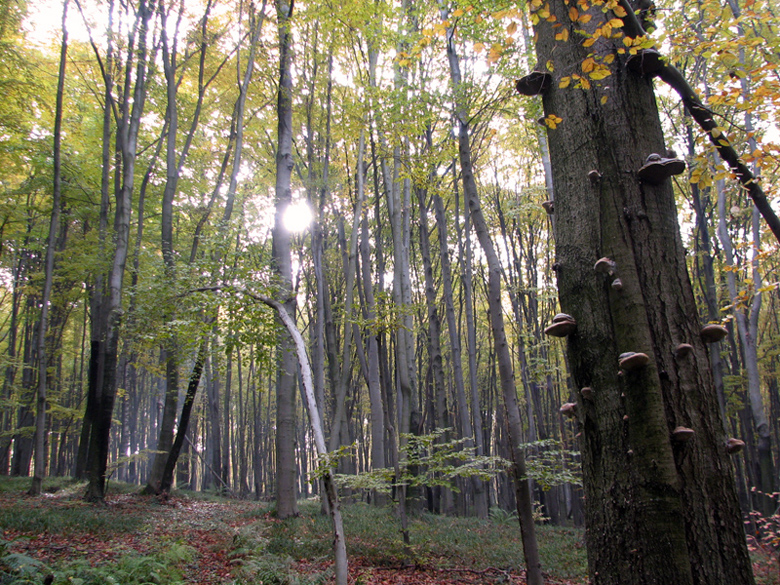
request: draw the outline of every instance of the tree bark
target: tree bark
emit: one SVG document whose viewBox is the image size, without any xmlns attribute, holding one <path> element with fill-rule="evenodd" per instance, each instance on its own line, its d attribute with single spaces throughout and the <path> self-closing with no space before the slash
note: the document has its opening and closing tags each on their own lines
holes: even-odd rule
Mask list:
<svg viewBox="0 0 780 585">
<path fill-rule="evenodd" d="M 274 267 L 283 303 L 289 317 L 294 319 L 295 299 L 292 289 L 292 273 L 290 247 L 290 235 L 283 223 L 283 215 L 291 200 L 291 173 L 293 168 L 292 151 L 292 77 L 291 73 L 292 43 L 291 19 L 293 8 L 293 0 L 275 0 L 278 23 L 280 59 L 279 74 L 279 85 L 277 105 L 278 125 L 277 133 L 275 217 L 272 251 Z M 295 396 L 296 362 L 289 334 L 283 329 L 278 335 L 277 353 L 278 367 L 276 391 L 277 400 L 276 461 L 276 511 L 279 519 L 298 515 L 296 479 L 295 442 L 296 429 L 295 418 Z"/>
<path fill-rule="evenodd" d="M 522 428 L 512 361 L 504 325 L 501 285 L 501 266 L 488 230 L 487 223 L 482 212 L 473 167 L 469 130 L 469 114 L 463 100 L 463 91 L 459 59 L 455 45 L 453 28 L 447 28 L 447 52 L 452 88 L 455 98 L 455 114 L 458 125 L 458 145 L 462 184 L 475 229 L 488 266 L 488 298 L 490 325 L 496 349 L 500 381 L 508 428 L 517 511 L 520 524 L 526 567 L 526 576 L 529 585 L 540 585 L 544 582 L 533 520 L 533 504 L 523 451 L 520 446 L 523 441 Z"/>
<path fill-rule="evenodd" d="M 671 184 L 667 179 L 656 185 L 641 181 L 636 174 L 650 153 L 666 153 L 651 83 L 623 69 L 620 54 L 607 66 L 611 75 L 604 84 L 594 83 L 590 90 L 558 87 L 565 72 L 578 70 L 590 53 L 607 54 L 617 50 L 611 39 L 597 39 L 593 48 L 582 47 L 573 33 L 571 42 L 555 42 L 556 29 L 546 20 L 541 20 L 537 27 L 537 59 L 554 70 L 549 89 L 542 94 L 545 114 L 563 120 L 548 132 L 555 192 L 555 235 L 560 308 L 576 319 L 576 331 L 568 336 L 568 359 L 575 388 L 592 387 L 594 398 L 586 400 L 577 392 L 577 414 L 583 465 L 590 576 L 595 585 L 667 583 L 753 583 L 724 433 L 686 266 Z M 650 362 L 638 370 L 619 370 L 618 357 L 625 352 L 645 352 Z M 566 3 L 556 0 L 547 7 L 562 25 L 574 29 Z M 609 18 L 598 7 L 586 11 L 593 18 L 585 28 L 591 34 Z M 593 265 L 602 256 L 615 261 L 617 275 L 598 274 Z M 694 429 L 695 437 L 686 443 L 672 437 L 672 430 L 679 426 Z M 688 356 L 675 350 L 683 342 L 694 348 Z M 622 280 L 622 290 L 610 286 L 616 275 Z"/>
<path fill-rule="evenodd" d="M 46 415 L 48 376 L 48 358 L 46 350 L 48 313 L 53 282 L 54 256 L 60 219 L 60 206 L 62 186 L 61 159 L 61 147 L 64 83 L 68 44 L 68 37 L 66 24 L 67 18 L 68 0 L 63 4 L 62 23 L 62 36 L 56 102 L 53 143 L 53 185 L 52 208 L 45 258 L 44 275 L 44 285 L 41 297 L 41 308 L 37 339 L 38 383 L 35 429 L 35 457 L 34 472 L 29 493 L 34 496 L 40 495 L 47 462 L 46 451 Z"/>
</svg>

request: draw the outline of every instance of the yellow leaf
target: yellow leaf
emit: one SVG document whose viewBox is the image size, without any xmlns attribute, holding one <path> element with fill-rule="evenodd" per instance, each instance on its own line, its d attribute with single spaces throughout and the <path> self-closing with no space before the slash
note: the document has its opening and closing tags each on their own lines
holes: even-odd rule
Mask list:
<svg viewBox="0 0 780 585">
<path fill-rule="evenodd" d="M 579 23 L 583 24 L 587 24 L 591 19 L 593 15 L 587 14 L 583 14 L 577 19 Z"/>
<path fill-rule="evenodd" d="M 546 64 L 546 69 L 547 67 L 548 71 L 553 72 L 554 70 L 554 65 L 552 61 L 550 60 L 548 60 Z"/>
<path fill-rule="evenodd" d="M 564 28 L 563 30 L 555 35 L 555 40 L 564 42 L 568 41 L 569 37 L 569 30 Z"/>
<path fill-rule="evenodd" d="M 600 101 L 602 105 L 606 104 L 608 100 L 608 96 L 607 95 L 603 95 L 605 96 L 602 96 Z"/>
<path fill-rule="evenodd" d="M 589 77 L 594 80 L 601 80 L 611 75 L 610 70 L 605 68 L 601 68 L 594 71 L 589 74 Z"/>
<path fill-rule="evenodd" d="M 569 10 L 569 17 L 572 22 L 576 22 L 577 21 L 579 17 L 579 13 L 577 9 L 575 7 L 571 7 Z"/>
<path fill-rule="evenodd" d="M 567 76 L 566 77 L 562 77 L 559 82 L 559 88 L 565 88 L 569 86 L 571 81 L 571 77 Z"/>
<path fill-rule="evenodd" d="M 478 43 L 474 43 L 473 48 L 476 53 L 480 53 L 485 50 L 484 49 L 484 44 L 480 42 L 476 42 Z"/>
<path fill-rule="evenodd" d="M 508 35 L 512 35 L 516 32 L 518 27 L 516 22 L 512 22 L 507 26 L 506 31 Z"/>
<path fill-rule="evenodd" d="M 402 67 L 408 67 L 410 64 L 410 60 L 406 59 L 402 59 L 398 61 L 399 66 Z"/>
<path fill-rule="evenodd" d="M 456 9 L 452 14 L 452 17 L 456 18 L 461 16 L 464 14 L 464 10 L 460 9 Z"/>
<path fill-rule="evenodd" d="M 559 117 L 553 114 L 551 114 L 544 118 L 544 122 L 550 129 L 554 129 L 562 122 L 562 118 Z"/>
<path fill-rule="evenodd" d="M 622 43 L 627 47 L 631 47 L 633 43 L 633 39 L 632 39 L 629 37 L 624 37 Z"/>
<path fill-rule="evenodd" d="M 627 13 L 623 7 L 618 5 L 613 10 L 614 14 L 618 17 L 622 18 L 628 15 L 627 14 Z"/>
<path fill-rule="evenodd" d="M 594 59 L 590 57 L 588 57 L 583 61 L 582 66 L 582 71 L 586 73 L 593 71 L 596 64 L 595 63 Z"/>
<path fill-rule="evenodd" d="M 595 43 L 597 39 L 593 37 L 586 39 L 583 43 L 583 47 L 590 47 Z"/>
<path fill-rule="evenodd" d="M 475 23 L 478 24 L 482 23 L 484 19 L 483 18 L 481 15 L 477 15 L 475 18 Z"/>
<path fill-rule="evenodd" d="M 491 48 L 487 59 L 488 63 L 492 64 L 498 61 L 502 54 L 503 50 L 500 45 L 494 44 Z"/>
<path fill-rule="evenodd" d="M 614 60 L 615 59 L 615 55 L 613 54 L 609 54 L 604 57 L 604 62 L 607 64 L 611 64 Z"/>
<path fill-rule="evenodd" d="M 625 54 L 625 49 L 621 48 L 620 48 L 617 50 L 618 54 Z"/>
<path fill-rule="evenodd" d="M 590 90 L 591 88 L 590 82 L 587 79 L 583 77 L 580 81 L 580 86 L 583 88 L 581 89 Z"/>
<path fill-rule="evenodd" d="M 613 18 L 615 19 L 611 19 L 608 23 L 612 28 L 621 28 L 623 25 L 623 21 L 617 18 Z"/>
</svg>

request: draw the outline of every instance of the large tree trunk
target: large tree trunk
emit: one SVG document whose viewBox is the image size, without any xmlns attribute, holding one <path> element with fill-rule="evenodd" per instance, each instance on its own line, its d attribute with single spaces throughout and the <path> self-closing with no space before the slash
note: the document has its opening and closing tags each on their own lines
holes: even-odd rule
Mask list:
<svg viewBox="0 0 780 585">
<path fill-rule="evenodd" d="M 544 113 L 562 121 L 548 131 L 555 192 L 555 234 L 560 308 L 576 319 L 576 331 L 568 337 L 568 359 L 575 388 L 592 388 L 592 399 L 578 392 L 576 409 L 581 435 L 590 575 L 594 584 L 748 584 L 753 582 L 726 443 L 686 265 L 670 180 L 654 185 L 639 180 L 637 173 L 651 153 L 666 154 L 651 82 L 627 71 L 619 54 L 609 67 L 610 77 L 589 90 L 559 87 L 562 76 L 579 69 L 590 53 L 613 55 L 615 41 L 599 38 L 593 48 L 582 47 L 575 32 L 569 42 L 555 42 L 556 28 L 543 19 L 537 27 L 538 62 L 549 63 L 555 73 L 544 95 Z M 646 367 L 618 369 L 619 356 L 625 352 L 641 352 L 650 357 Z M 568 29 L 575 29 L 569 6 L 560 0 L 549 3 L 550 13 Z M 608 256 L 617 265 L 610 277 L 593 269 L 597 259 Z M 586 28 L 591 32 L 610 18 L 596 6 L 587 13 L 593 18 Z M 692 428 L 696 435 L 686 442 L 671 435 L 676 426 Z M 675 349 L 684 343 L 693 349 L 688 353 Z M 610 286 L 617 276 L 623 289 Z"/>
</svg>

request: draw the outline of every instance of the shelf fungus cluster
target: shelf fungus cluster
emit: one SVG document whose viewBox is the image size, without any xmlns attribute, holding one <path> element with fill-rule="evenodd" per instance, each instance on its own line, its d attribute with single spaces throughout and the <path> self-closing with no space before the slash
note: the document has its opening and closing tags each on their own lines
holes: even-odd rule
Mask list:
<svg viewBox="0 0 780 585">
<path fill-rule="evenodd" d="M 623 287 L 622 280 L 616 276 L 617 272 L 617 265 L 615 261 L 606 257 L 602 257 L 594 264 L 594 269 L 596 272 L 605 274 L 613 278 L 611 285 L 614 291 L 621 291 Z"/>
<path fill-rule="evenodd" d="M 646 354 L 637 352 L 624 352 L 619 357 L 619 366 L 622 371 L 631 371 L 640 369 L 646 366 L 649 362 L 649 358 Z"/>
<path fill-rule="evenodd" d="M 726 450 L 728 454 L 735 454 L 743 450 L 745 444 L 742 440 L 734 438 L 729 438 L 726 443 Z"/>
<path fill-rule="evenodd" d="M 558 313 L 553 319 L 552 324 L 545 328 L 544 333 L 551 336 L 558 337 L 566 337 L 574 331 L 576 327 L 576 320 L 571 316 L 564 313 Z"/>
<path fill-rule="evenodd" d="M 576 416 L 576 403 L 567 402 L 562 405 L 559 410 L 564 415 L 571 418 Z"/>
<path fill-rule="evenodd" d="M 674 354 L 676 358 L 680 359 L 686 357 L 692 353 L 694 349 L 692 345 L 685 343 L 680 343 L 675 349 Z"/>
<path fill-rule="evenodd" d="M 554 212 L 554 202 L 551 200 L 547 200 L 549 201 L 544 201 L 541 205 L 544 209 L 548 215 L 552 215 Z"/>
<path fill-rule="evenodd" d="M 593 400 L 594 396 L 594 392 L 592 388 L 590 387 L 583 387 L 580 391 L 581 395 L 584 399 L 589 401 Z"/>
<path fill-rule="evenodd" d="M 678 426 L 671 433 L 673 441 L 677 443 L 685 443 L 692 439 L 695 434 L 695 430 L 682 426 Z"/>
<path fill-rule="evenodd" d="M 527 96 L 533 96 L 540 95 L 550 87 L 552 80 L 552 76 L 548 73 L 540 71 L 533 71 L 533 72 L 516 81 L 516 90 L 519 94 Z"/>
<path fill-rule="evenodd" d="M 709 324 L 702 328 L 700 335 L 701 339 L 706 343 L 714 343 L 719 341 L 726 337 L 728 330 L 723 326 L 715 324 Z"/>
<path fill-rule="evenodd" d="M 671 176 L 678 175 L 684 172 L 685 168 L 685 162 L 676 158 L 665 158 L 658 154 L 654 153 L 648 156 L 644 165 L 638 171 L 638 177 L 647 184 L 658 185 Z"/>
</svg>

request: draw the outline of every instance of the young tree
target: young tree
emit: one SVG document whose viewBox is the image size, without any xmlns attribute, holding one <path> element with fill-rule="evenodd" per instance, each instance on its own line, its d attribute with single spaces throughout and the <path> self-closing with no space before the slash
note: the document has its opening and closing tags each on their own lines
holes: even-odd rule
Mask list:
<svg viewBox="0 0 780 585">
<path fill-rule="evenodd" d="M 569 4 L 563 0 L 533 3 L 540 70 L 517 84 L 524 93 L 543 93 L 555 195 L 556 270 L 561 309 L 571 316 L 558 318 L 577 326 L 568 336 L 568 356 L 573 382 L 578 391 L 574 408 L 581 434 L 590 574 L 594 584 L 673 583 L 750 584 L 753 580 L 724 432 L 682 246 L 671 182 L 662 176 L 649 176 L 646 163 L 680 167 L 668 160 L 651 81 L 625 67 L 631 57 L 642 59 L 640 33 L 628 34 L 629 25 L 637 20 L 631 6 L 621 2 Z"/>
</svg>

